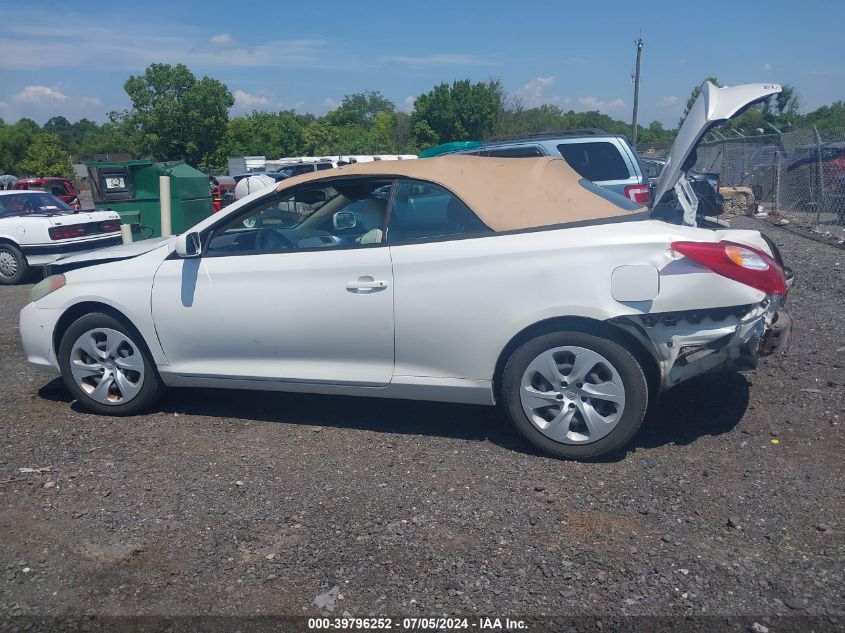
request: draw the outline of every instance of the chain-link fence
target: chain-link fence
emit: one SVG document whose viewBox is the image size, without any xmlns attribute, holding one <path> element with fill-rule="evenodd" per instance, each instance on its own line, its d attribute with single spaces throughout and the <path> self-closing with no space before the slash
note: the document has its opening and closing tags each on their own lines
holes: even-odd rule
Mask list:
<svg viewBox="0 0 845 633">
<path fill-rule="evenodd" d="M 842 244 L 845 239 L 845 128 L 818 130 L 812 129 L 780 134 L 764 135 L 703 143 L 699 146 L 695 170 L 719 173 L 722 187 L 749 188 L 756 203 L 750 211 L 779 225 L 788 225 L 802 232 L 825 238 Z"/>
</svg>

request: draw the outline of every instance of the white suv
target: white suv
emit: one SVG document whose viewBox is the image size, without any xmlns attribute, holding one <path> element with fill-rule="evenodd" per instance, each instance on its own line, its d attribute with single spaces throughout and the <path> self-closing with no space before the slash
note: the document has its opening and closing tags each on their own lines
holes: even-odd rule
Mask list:
<svg viewBox="0 0 845 633">
<path fill-rule="evenodd" d="M 550 133 L 534 134 L 523 137 L 492 142 L 476 148 L 458 151 L 453 153 L 502 158 L 521 158 L 546 156 L 561 157 L 580 175 L 602 187 L 624 196 L 641 205 L 648 205 L 650 201 L 650 185 L 638 157 L 625 136 L 610 134 L 598 129 L 587 129 Z"/>
</svg>

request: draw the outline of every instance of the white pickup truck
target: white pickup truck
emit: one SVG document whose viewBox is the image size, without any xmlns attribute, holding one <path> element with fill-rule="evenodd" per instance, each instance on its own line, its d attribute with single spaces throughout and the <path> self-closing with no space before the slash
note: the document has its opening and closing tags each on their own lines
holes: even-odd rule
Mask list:
<svg viewBox="0 0 845 633">
<path fill-rule="evenodd" d="M 121 243 L 120 216 L 115 211 L 76 211 L 59 199 L 45 192 L 10 190 L 0 192 L 0 285 L 18 284 L 25 278 L 30 268 L 49 264 L 66 255 L 90 251 Z"/>
</svg>

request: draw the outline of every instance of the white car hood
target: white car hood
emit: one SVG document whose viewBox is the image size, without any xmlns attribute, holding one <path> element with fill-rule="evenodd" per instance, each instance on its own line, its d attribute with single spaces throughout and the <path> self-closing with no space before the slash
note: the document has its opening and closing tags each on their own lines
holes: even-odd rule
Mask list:
<svg viewBox="0 0 845 633">
<path fill-rule="evenodd" d="M 70 264 L 75 264 L 85 262 L 112 261 L 131 258 L 141 255 L 163 246 L 176 238 L 170 237 L 165 238 L 159 237 L 126 244 L 103 248 L 94 251 L 66 256 L 57 260 L 55 264 L 60 266 Z"/>
<path fill-rule="evenodd" d="M 655 188 L 654 204 L 658 203 L 666 192 L 673 188 L 681 176 L 685 162 L 701 139 L 710 128 L 738 114 L 746 108 L 775 94 L 782 91 L 780 84 L 745 84 L 734 86 L 718 87 L 708 81 L 702 85 L 700 94 L 689 111 L 677 135 Z"/>
</svg>

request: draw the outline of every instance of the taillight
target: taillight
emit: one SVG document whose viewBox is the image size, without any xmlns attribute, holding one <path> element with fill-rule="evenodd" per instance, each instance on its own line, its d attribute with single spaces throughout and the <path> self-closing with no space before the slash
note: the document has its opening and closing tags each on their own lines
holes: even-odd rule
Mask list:
<svg viewBox="0 0 845 633">
<path fill-rule="evenodd" d="M 630 185 L 625 188 L 625 196 L 637 203 L 643 205 L 648 205 L 650 202 L 650 189 L 649 185 Z"/>
<path fill-rule="evenodd" d="M 725 241 L 716 243 L 708 242 L 684 242 L 671 243 L 672 250 L 696 261 L 720 275 L 744 284 L 768 294 L 784 296 L 787 292 L 786 278 L 782 267 L 770 256 L 762 251 L 748 246 Z"/>
<path fill-rule="evenodd" d="M 87 233 L 86 227 L 81 224 L 76 225 L 49 227 L 48 232 L 52 240 L 68 239 L 85 236 Z"/>
<path fill-rule="evenodd" d="M 121 224 L 119 220 L 107 220 L 100 223 L 100 232 L 104 233 L 115 232 L 120 231 L 120 224 Z"/>
</svg>

